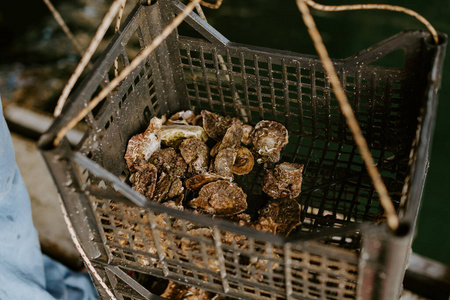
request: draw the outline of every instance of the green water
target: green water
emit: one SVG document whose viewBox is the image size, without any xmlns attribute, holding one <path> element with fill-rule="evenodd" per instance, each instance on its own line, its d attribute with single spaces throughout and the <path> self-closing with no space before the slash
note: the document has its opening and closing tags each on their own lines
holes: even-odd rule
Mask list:
<svg viewBox="0 0 450 300">
<path fill-rule="evenodd" d="M 450 181 L 450 133 L 450 57 L 445 62 L 442 84 L 439 94 L 439 103 L 429 169 L 419 219 L 417 235 L 413 245 L 414 252 L 450 265 L 450 199 L 449 195 Z M 294 1 L 252 0 L 247 1 L 233 0 L 225 0 L 219 11 L 205 10 L 211 24 L 220 32 L 232 41 L 273 48 L 291 50 L 307 54 L 316 54 Z M 378 11 L 360 11 L 356 12 L 338 12 L 334 13 L 312 12 L 331 57 L 344 58 L 385 39 L 405 29 L 424 29 L 423 25 L 411 17 L 394 12 Z M 450 34 L 450 1 L 391 1 L 377 2 L 399 5 L 404 5 L 422 14 L 441 32 Z M 335 4 L 336 2 L 328 1 L 323 4 Z"/>
</svg>

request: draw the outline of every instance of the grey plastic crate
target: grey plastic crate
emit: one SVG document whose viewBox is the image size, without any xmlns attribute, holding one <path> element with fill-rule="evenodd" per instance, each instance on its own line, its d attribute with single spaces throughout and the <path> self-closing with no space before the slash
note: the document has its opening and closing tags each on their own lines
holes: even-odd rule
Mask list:
<svg viewBox="0 0 450 300">
<path fill-rule="evenodd" d="M 345 60 L 333 60 L 339 76 L 401 219 L 400 229 L 394 233 L 387 229 L 380 203 L 320 62 L 317 57 L 230 42 L 192 12 L 185 22 L 202 38 L 185 37 L 174 33 L 109 95 L 102 106 L 86 117 L 87 130 L 84 138 L 74 150 L 65 139 L 58 147 L 51 146 L 57 131 L 71 120 L 113 76 L 114 59 L 119 58 L 122 67 L 128 65 L 135 54 L 132 47 L 144 48 L 185 6 L 178 1 L 161 0 L 150 6 L 137 5 L 94 67 L 92 72 L 71 96 L 61 115 L 41 139 L 39 144 L 79 238 L 87 254 L 100 270 L 119 270 L 121 275 L 137 272 L 176 281 L 240 299 L 393 299 L 399 296 L 424 184 L 430 142 L 447 36 L 441 34 L 441 44 L 434 45 L 428 33 L 420 31 L 405 31 Z M 253 125 L 265 118 L 283 123 L 289 131 L 290 139 L 282 154 L 282 160 L 305 164 L 301 195 L 297 199 L 302 207 L 301 225 L 287 238 L 236 225 L 228 221 L 171 209 L 145 199 L 127 184 L 127 171 L 124 155 L 129 138 L 145 129 L 152 117 L 176 112 L 183 109 L 207 110 L 244 119 Z M 267 199 L 260 187 L 264 168 L 256 166 L 250 174 L 235 180 L 248 195 L 249 213 L 254 215 Z M 145 299 L 155 299 L 142 283 L 130 278 L 117 285 L 110 275 L 107 281 L 119 299 L 135 299 L 122 294 L 124 283 Z M 393 68 L 381 66 L 380 59 L 398 49 L 404 52 L 404 68 Z M 189 230 L 190 222 L 207 229 L 200 235 Z M 189 244 L 188 248 L 180 247 L 181 243 Z"/>
</svg>

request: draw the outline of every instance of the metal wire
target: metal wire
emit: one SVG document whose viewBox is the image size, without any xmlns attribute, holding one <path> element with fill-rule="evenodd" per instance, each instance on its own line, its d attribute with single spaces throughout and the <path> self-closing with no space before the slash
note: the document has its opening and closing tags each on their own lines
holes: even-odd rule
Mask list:
<svg viewBox="0 0 450 300">
<path fill-rule="evenodd" d="M 310 13 L 306 0 L 296 0 L 298 8 L 302 14 L 303 20 L 308 29 L 310 36 L 319 55 L 334 92 L 339 102 L 341 110 L 354 137 L 356 143 L 359 149 L 375 189 L 379 195 L 380 201 L 386 214 L 388 226 L 394 231 L 399 227 L 399 219 L 396 213 L 395 208 L 389 195 L 385 185 L 377 168 L 367 143 L 362 133 L 361 129 L 346 95 L 343 89 L 327 50 L 324 44 L 320 34 Z"/>
</svg>

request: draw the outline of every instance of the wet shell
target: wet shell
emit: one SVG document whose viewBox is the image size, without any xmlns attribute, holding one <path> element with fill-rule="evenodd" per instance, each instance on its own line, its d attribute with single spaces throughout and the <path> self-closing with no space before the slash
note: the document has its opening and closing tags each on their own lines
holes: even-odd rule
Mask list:
<svg viewBox="0 0 450 300">
<path fill-rule="evenodd" d="M 204 185 L 201 190 L 198 197 L 190 201 L 189 204 L 191 207 L 199 209 L 206 213 L 218 216 L 231 216 L 242 212 L 247 209 L 247 204 L 246 200 L 247 196 L 242 190 L 241 188 L 234 183 L 227 181 L 220 180 Z"/>
<path fill-rule="evenodd" d="M 253 134 L 252 140 L 255 151 L 259 157 L 257 160 L 258 163 L 262 163 L 266 162 L 275 163 L 279 161 L 282 149 L 288 142 L 288 132 L 286 128 L 281 124 L 277 122 L 264 120 L 258 123 L 255 127 Z"/>
<path fill-rule="evenodd" d="M 188 179 L 185 181 L 186 187 L 187 189 L 195 191 L 199 191 L 205 184 L 215 181 L 220 180 L 224 180 L 228 179 L 224 177 L 216 174 L 210 173 L 204 173 L 192 177 Z"/>
<path fill-rule="evenodd" d="M 132 137 L 129 141 L 127 145 L 127 149 L 124 157 L 126 161 L 128 167 L 131 172 L 133 172 L 136 170 L 135 166 L 148 160 L 154 152 L 160 149 L 161 143 L 161 137 L 162 119 L 155 117 L 152 118 L 148 127 L 145 132 L 136 135 Z"/>
<path fill-rule="evenodd" d="M 218 152 L 217 156 L 215 157 L 214 164 L 214 173 L 228 178 L 232 178 L 233 174 L 232 169 L 236 159 L 237 155 L 237 150 L 232 148 L 227 148 Z"/>
<path fill-rule="evenodd" d="M 180 153 L 176 152 L 175 148 L 166 148 L 157 151 L 150 157 L 149 161 L 157 167 L 159 174 L 164 172 L 165 173 L 172 176 L 184 178 L 186 174 L 187 169 L 187 165 Z"/>
<path fill-rule="evenodd" d="M 301 193 L 302 177 L 303 165 L 294 163 L 286 163 L 288 162 L 276 165 L 274 169 L 266 169 L 263 179 L 262 188 L 264 192 L 273 198 L 285 198 L 283 197 L 293 198 L 297 197 Z"/>
<path fill-rule="evenodd" d="M 201 140 L 196 138 L 191 138 L 183 141 L 180 145 L 179 149 L 182 156 L 185 161 L 189 166 L 188 171 L 191 175 L 195 175 L 203 173 L 207 171 L 209 163 L 209 149 L 207 145 Z"/>
<path fill-rule="evenodd" d="M 269 232 L 275 229 L 275 233 L 283 235 L 288 236 L 291 231 L 302 222 L 300 220 L 301 214 L 301 207 L 299 203 L 294 199 L 286 198 L 281 199 L 275 199 L 269 202 L 263 209 L 259 210 L 260 216 L 258 222 L 261 226 L 262 229 L 267 229 Z"/>
<path fill-rule="evenodd" d="M 236 118 L 232 118 L 229 116 L 224 117 L 210 112 L 205 110 L 201 111 L 203 127 L 210 138 L 217 140 L 221 140 L 230 126 L 235 123 L 242 124 L 242 122 Z"/>
<path fill-rule="evenodd" d="M 235 162 L 232 168 L 232 172 L 237 175 L 244 175 L 249 173 L 253 169 L 254 163 L 254 158 L 251 152 L 248 148 L 244 147 L 239 147 L 237 151 L 237 155 L 235 161 Z"/>
<path fill-rule="evenodd" d="M 149 163 L 145 163 L 138 166 L 136 166 L 136 171 L 130 175 L 130 181 L 132 184 L 132 188 L 150 200 L 152 199 L 155 190 L 157 179 L 157 169 L 154 165 Z"/>
</svg>

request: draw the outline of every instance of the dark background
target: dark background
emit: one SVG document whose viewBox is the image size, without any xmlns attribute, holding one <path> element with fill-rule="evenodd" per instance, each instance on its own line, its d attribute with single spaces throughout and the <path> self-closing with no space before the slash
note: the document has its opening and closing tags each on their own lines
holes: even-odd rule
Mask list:
<svg viewBox="0 0 450 300">
<path fill-rule="evenodd" d="M 14 101 L 32 108 L 50 112 L 63 86 L 69 77 L 79 59 L 59 29 L 41 0 L 0 1 L 0 79 L 0 86 L 3 101 Z M 209 22 L 220 32 L 231 41 L 273 48 L 289 50 L 307 54 L 316 54 L 294 0 L 224 0 L 222 7 L 216 11 L 205 9 Z M 414 252 L 450 265 L 450 202 L 449 191 L 450 181 L 448 173 L 450 168 L 450 57 L 445 63 L 431 156 L 430 165 L 419 220 L 417 235 L 413 247 Z M 348 57 L 405 29 L 424 29 L 425 27 L 413 18 L 396 12 L 376 11 L 362 11 L 329 13 L 313 11 L 313 15 L 320 30 L 331 57 L 340 58 Z M 61 14 L 68 20 L 69 27 L 87 44 L 101 20 L 102 14 L 94 15 L 92 22 L 82 23 L 77 22 L 76 14 L 91 13 L 90 5 L 107 7 L 113 1 L 60 0 L 52 2 L 57 8 L 70 2 L 75 8 L 62 10 Z M 450 1 L 429 0 L 425 1 L 389 1 L 377 2 L 406 6 L 422 14 L 441 32 L 450 34 Z M 55 91 L 39 94 L 34 90 L 17 95 L 15 90 L 22 87 L 12 79 L 19 68 L 22 73 L 33 72 L 34 78 L 43 72 L 46 77 L 50 73 L 56 76 Z M 320 3 L 329 4 L 336 4 L 335 0 Z M 349 0 L 346 4 L 358 3 Z"/>
</svg>

